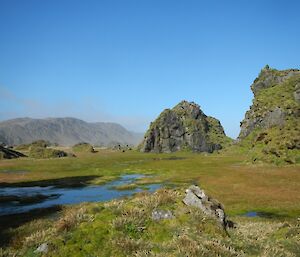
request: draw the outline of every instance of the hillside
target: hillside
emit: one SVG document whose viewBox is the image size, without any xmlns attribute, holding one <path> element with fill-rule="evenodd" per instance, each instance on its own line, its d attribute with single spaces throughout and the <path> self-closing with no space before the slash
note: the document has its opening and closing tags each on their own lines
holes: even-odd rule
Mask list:
<svg viewBox="0 0 300 257">
<path fill-rule="evenodd" d="M 283 70 L 270 69 L 267 65 L 260 73 L 251 86 L 252 91 L 254 95 L 253 103 L 249 110 L 245 113 L 245 118 L 241 123 L 241 131 L 238 138 L 240 145 L 249 149 L 253 163 L 260 160 L 278 163 L 282 162 L 289 163 L 294 163 L 299 162 L 300 150 L 300 118 L 300 70 L 295 69 Z"/>
<path fill-rule="evenodd" d="M 172 109 L 167 109 L 163 111 L 155 121 L 151 123 L 149 129 L 144 136 L 144 140 L 139 147 L 142 152 L 172 152 L 180 150 L 191 150 L 197 152 L 212 152 L 221 148 L 232 140 L 225 136 L 223 128 L 218 120 L 212 117 L 209 117 L 204 114 L 200 108 L 200 106 L 192 102 L 182 101 Z"/>
<path fill-rule="evenodd" d="M 125 144 L 130 144 L 137 145 L 142 138 L 141 134 L 128 131 L 120 125 L 115 123 L 103 123 L 105 122 L 90 123 L 74 118 L 53 118 L 41 119 L 20 118 L 1 122 L 0 123 L 0 142 L 10 145 L 28 144 L 36 140 L 43 139 L 53 143 L 66 146 L 73 145 L 80 142 L 86 142 L 95 145 L 108 145 L 116 143 Z"/>
</svg>

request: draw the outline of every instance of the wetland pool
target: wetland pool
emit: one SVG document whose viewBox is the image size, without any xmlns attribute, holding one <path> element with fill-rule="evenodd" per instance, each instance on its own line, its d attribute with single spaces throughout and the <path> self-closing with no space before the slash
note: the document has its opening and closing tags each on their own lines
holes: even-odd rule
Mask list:
<svg viewBox="0 0 300 257">
<path fill-rule="evenodd" d="M 0 187 L 0 216 L 27 212 L 36 209 L 48 208 L 54 206 L 59 205 L 78 204 L 84 202 L 96 202 L 107 201 L 133 195 L 134 194 L 146 190 L 150 192 L 153 192 L 161 187 L 161 184 L 148 184 L 130 189 L 120 190 L 116 189 L 116 187 L 121 187 L 135 183 L 139 179 L 145 177 L 145 175 L 139 174 L 134 174 L 130 175 L 122 175 L 120 178 L 102 185 L 92 185 L 72 188 L 68 187 L 63 188 L 61 187 L 48 186 L 44 187 L 39 186 L 29 187 Z"/>
</svg>

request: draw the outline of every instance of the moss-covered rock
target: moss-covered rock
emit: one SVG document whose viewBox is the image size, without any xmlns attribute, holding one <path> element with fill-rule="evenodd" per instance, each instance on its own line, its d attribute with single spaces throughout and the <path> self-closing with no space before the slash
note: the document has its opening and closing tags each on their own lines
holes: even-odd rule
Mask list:
<svg viewBox="0 0 300 257">
<path fill-rule="evenodd" d="M 29 150 L 29 156 L 33 158 L 43 159 L 48 158 L 56 158 L 65 157 L 69 155 L 65 152 L 60 150 L 49 148 L 37 146 L 31 146 Z"/>
<path fill-rule="evenodd" d="M 216 119 L 212 117 L 208 117 L 203 113 L 198 105 L 192 102 L 182 101 L 172 109 L 167 109 L 163 111 L 155 121 L 151 123 L 149 129 L 144 136 L 144 140 L 139 147 L 140 150 L 144 152 L 172 152 L 180 150 L 191 150 L 197 152 L 212 152 L 215 150 L 220 149 L 227 143 L 231 141 L 225 134 L 220 122 Z"/>
<path fill-rule="evenodd" d="M 265 67 L 260 73 L 251 86 L 254 95 L 253 104 L 246 113 L 245 118 L 241 123 L 241 131 L 239 137 L 240 145 L 248 148 L 251 152 L 251 157 L 254 162 L 261 160 L 277 163 L 295 163 L 300 161 L 300 118 L 300 107 L 297 96 L 300 82 L 300 70 L 293 69 L 281 71 Z"/>
<path fill-rule="evenodd" d="M 79 143 L 73 146 L 72 149 L 75 152 L 89 152 L 94 153 L 95 151 L 93 147 L 93 146 L 88 143 L 82 142 L 83 143 Z"/>
</svg>

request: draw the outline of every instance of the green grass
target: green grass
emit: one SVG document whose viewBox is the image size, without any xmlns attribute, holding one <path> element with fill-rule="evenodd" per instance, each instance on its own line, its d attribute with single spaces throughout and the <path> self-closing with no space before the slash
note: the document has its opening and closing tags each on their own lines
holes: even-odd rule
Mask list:
<svg viewBox="0 0 300 257">
<path fill-rule="evenodd" d="M 299 240 L 300 226 L 299 221 L 293 220 L 284 221 L 280 220 L 268 220 L 259 218 L 253 219 L 242 217 L 231 217 L 237 225 L 237 229 L 231 229 L 226 233 L 217 221 L 204 215 L 201 211 L 195 208 L 185 206 L 182 202 L 184 195 L 184 190 L 166 190 L 162 189 L 153 194 L 140 193 L 130 199 L 122 200 L 116 200 L 106 203 L 81 204 L 75 207 L 67 207 L 56 220 L 45 219 L 29 223 L 18 228 L 18 239 L 24 242 L 16 249 L 14 245 L 2 251 L 14 253 L 18 256 L 41 256 L 33 252 L 35 248 L 42 243 L 47 242 L 49 246 L 49 251 L 46 256 L 132 256 L 188 256 L 193 257 L 210 256 L 296 256 L 299 252 Z M 174 215 L 174 219 L 155 221 L 151 220 L 151 214 L 154 209 L 170 209 Z"/>
<path fill-rule="evenodd" d="M 140 179 L 137 184 L 164 183 L 172 185 L 183 186 L 198 183 L 210 194 L 225 204 L 228 211 L 234 213 L 246 210 L 257 209 L 270 209 L 292 214 L 300 210 L 300 196 L 298 188 L 300 188 L 300 178 L 299 165 L 278 166 L 267 164 L 259 164 L 255 165 L 245 162 L 248 153 L 241 151 L 218 154 L 199 154 L 187 152 L 164 154 L 146 154 L 134 151 L 122 152 L 106 150 L 100 150 L 96 153 L 80 153 L 77 158 L 39 159 L 24 158 L 12 160 L 1 160 L 0 165 L 0 186 L 3 182 L 14 185 L 27 182 L 33 185 L 57 183 L 57 180 L 67 184 L 68 180 L 73 181 L 76 177 L 80 179 L 89 178 L 87 183 L 102 184 L 124 174 L 132 174 L 137 173 L 153 175 Z M 28 171 L 22 175 L 3 172 L 1 170 Z"/>
<path fill-rule="evenodd" d="M 113 180 L 123 174 L 132 174 L 136 173 L 152 175 L 139 179 L 136 184 L 145 186 L 150 183 L 164 183 L 170 186 L 176 186 L 177 191 L 167 190 L 172 197 L 143 194 L 127 200 L 122 200 L 105 203 L 83 204 L 68 208 L 56 218 L 38 218 L 31 222 L 26 222 L 22 226 L 8 231 L 12 242 L 3 250 L 8 257 L 7 252 L 18 252 L 20 256 L 37 256 L 33 251 L 40 244 L 46 241 L 51 244 L 49 256 L 90 256 L 130 256 L 187 256 L 201 256 L 209 251 L 215 257 L 220 250 L 221 256 L 231 256 L 235 253 L 245 251 L 244 256 L 263 255 L 265 251 L 271 251 L 265 256 L 280 256 L 283 250 L 291 255 L 300 247 L 295 243 L 299 232 L 296 221 L 300 213 L 300 165 L 279 166 L 267 164 L 252 164 L 246 162 L 248 152 L 244 149 L 237 149 L 219 154 L 200 154 L 185 152 L 166 154 L 148 154 L 132 151 L 123 152 L 99 149 L 98 153 L 78 153 L 77 158 L 41 159 L 23 158 L 12 160 L 0 160 L 0 184 L 17 185 L 24 183 L 51 185 L 59 182 L 68 185 L 83 180 L 87 183 L 100 184 Z M 231 219 L 239 224 L 238 230 L 231 230 L 229 239 L 211 219 L 201 223 L 201 213 L 186 209 L 181 202 L 184 190 L 188 185 L 197 183 L 210 195 L 222 202 Z M 152 208 L 170 209 L 175 212 L 176 219 L 157 223 L 149 219 Z M 259 211 L 274 214 L 275 219 L 245 218 L 238 215 L 248 211 Z M 22 175 L 3 172 L 8 170 L 25 171 Z M 289 223 L 287 227 L 283 227 L 285 222 Z M 148 249 L 151 253 L 146 255 Z M 145 213 L 139 213 L 144 209 Z"/>
<path fill-rule="evenodd" d="M 248 118 L 254 119 L 258 118 L 263 119 L 272 111 L 279 107 L 283 114 L 284 113 L 283 121 L 275 126 L 266 127 L 262 126 L 257 126 L 247 137 L 242 139 L 238 147 L 245 148 L 248 152 L 248 160 L 252 162 L 267 162 L 279 165 L 300 163 L 300 133 L 299 129 L 300 125 L 299 112 L 299 104 L 295 100 L 293 94 L 295 90 L 295 85 L 300 83 L 300 75 L 293 76 L 278 84 L 275 80 L 276 76 L 281 76 L 286 75 L 287 71 L 280 71 L 271 69 L 269 70 L 264 70 L 255 81 L 258 82 L 265 82 L 266 76 L 273 81 L 269 87 L 262 89 L 257 92 L 253 100 L 253 104 L 247 114 Z"/>
</svg>

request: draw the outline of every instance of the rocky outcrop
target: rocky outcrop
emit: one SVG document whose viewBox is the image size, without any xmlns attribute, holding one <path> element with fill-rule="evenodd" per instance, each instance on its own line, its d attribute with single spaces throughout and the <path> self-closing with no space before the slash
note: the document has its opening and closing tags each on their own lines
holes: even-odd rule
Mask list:
<svg viewBox="0 0 300 257">
<path fill-rule="evenodd" d="M 15 151 L 11 149 L 7 148 L 3 146 L 0 146 L 0 159 L 10 159 L 22 157 L 26 157 L 27 156 L 17 151 Z"/>
<path fill-rule="evenodd" d="M 182 101 L 172 109 L 165 109 L 156 120 L 150 124 L 150 128 L 145 135 L 144 140 L 138 148 L 143 152 L 172 152 L 186 149 L 198 152 L 213 152 L 214 150 L 221 149 L 223 143 L 230 141 L 230 140 L 225 134 L 220 122 L 215 118 L 206 116 L 201 110 L 199 106 L 192 102 Z"/>
<path fill-rule="evenodd" d="M 267 129 L 276 126 L 283 127 L 288 115 L 293 116 L 298 115 L 297 105 L 287 102 L 290 100 L 299 101 L 300 97 L 300 89 L 298 85 L 300 85 L 300 70 L 294 69 L 279 71 L 274 69 L 270 69 L 267 65 L 260 73 L 251 86 L 252 91 L 254 95 L 253 105 L 251 106 L 249 111 L 246 111 L 245 118 L 241 123 L 241 130 L 238 138 L 242 139 L 248 136 L 255 128 L 263 128 Z"/>
<path fill-rule="evenodd" d="M 232 227 L 232 222 L 227 220 L 226 214 L 225 213 L 224 208 L 221 203 L 218 202 L 218 201 L 207 196 L 203 190 L 201 190 L 199 186 L 193 185 L 186 190 L 186 194 L 184 199 L 183 200 L 184 204 L 196 207 L 202 210 L 205 214 L 218 220 L 221 225 L 226 229 L 228 227 Z"/>
<path fill-rule="evenodd" d="M 295 69 L 281 70 L 272 69 L 266 66 L 260 73 L 251 86 L 254 96 L 253 103 L 249 110 L 245 113 L 245 118 L 241 123 L 241 130 L 238 139 L 240 145 L 247 146 L 251 152 L 251 157 L 254 162 L 259 160 L 279 163 L 283 161 L 287 163 L 296 163 L 300 161 L 299 157 L 300 143 L 300 107 L 299 103 L 300 99 L 300 70 Z"/>
</svg>

